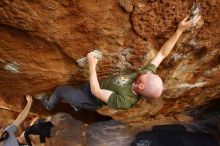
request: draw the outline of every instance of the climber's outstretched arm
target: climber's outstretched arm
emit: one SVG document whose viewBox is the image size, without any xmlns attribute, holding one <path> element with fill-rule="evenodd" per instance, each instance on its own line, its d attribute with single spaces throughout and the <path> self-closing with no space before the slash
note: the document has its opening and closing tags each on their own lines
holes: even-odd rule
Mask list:
<svg viewBox="0 0 220 146">
<path fill-rule="evenodd" d="M 109 90 L 103 89 L 101 89 L 98 81 L 97 76 L 96 70 L 97 60 L 92 54 L 93 53 L 88 53 L 87 58 L 89 66 L 90 80 L 90 85 L 92 94 L 104 102 L 107 103 L 110 96 L 113 92 Z"/>
<path fill-rule="evenodd" d="M 187 16 L 179 23 L 178 28 L 174 34 L 164 43 L 160 50 L 150 63 L 154 64 L 157 68 L 159 65 L 165 57 L 169 56 L 168 55 L 171 51 L 179 38 L 184 31 L 190 28 L 198 22 L 201 17 L 202 16 L 197 16 L 193 19 L 188 20 L 189 18 L 189 16 Z"/>
<path fill-rule="evenodd" d="M 33 101 L 31 96 L 30 95 L 26 95 L 27 104 L 26 105 L 22 112 L 21 112 L 17 118 L 14 122 L 13 124 L 18 128 L 19 128 L 21 124 L 26 118 L 27 117 L 31 107 Z"/>
</svg>

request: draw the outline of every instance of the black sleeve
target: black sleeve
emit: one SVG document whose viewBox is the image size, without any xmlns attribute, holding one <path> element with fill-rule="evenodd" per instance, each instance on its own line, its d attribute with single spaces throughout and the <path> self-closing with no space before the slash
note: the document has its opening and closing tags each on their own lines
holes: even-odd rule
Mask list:
<svg viewBox="0 0 220 146">
<path fill-rule="evenodd" d="M 32 146 L 31 140 L 29 136 L 29 135 L 31 132 L 31 127 L 29 127 L 25 129 L 24 138 L 25 136 L 26 143 L 29 145 L 27 146 Z"/>
</svg>

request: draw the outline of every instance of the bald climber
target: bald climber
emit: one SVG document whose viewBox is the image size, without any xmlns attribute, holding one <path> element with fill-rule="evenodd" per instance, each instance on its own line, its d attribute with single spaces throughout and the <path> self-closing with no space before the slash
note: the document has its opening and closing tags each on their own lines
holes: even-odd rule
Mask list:
<svg viewBox="0 0 220 146">
<path fill-rule="evenodd" d="M 179 38 L 184 31 L 190 28 L 198 22 L 201 16 L 196 16 L 192 19 L 189 20 L 188 15 L 180 22 L 176 31 L 165 43 L 150 63 L 141 69 L 135 72 L 116 75 L 114 75 L 98 80 L 96 70 L 98 60 L 94 56 L 92 53 L 88 53 L 87 59 L 89 66 L 89 71 L 90 75 L 89 82 L 84 84 L 79 88 L 75 88 L 71 86 L 61 86 L 57 87 L 53 93 L 49 98 L 45 96 L 37 96 L 37 99 L 40 99 L 45 107 L 49 110 L 51 110 L 61 101 L 69 103 L 77 111 L 80 109 L 95 110 L 99 108 L 103 105 L 107 105 L 109 108 L 116 109 L 128 109 L 135 105 L 141 97 L 149 99 L 156 99 L 160 97 L 162 93 L 163 89 L 163 83 L 160 77 L 155 74 L 156 69 L 160 64 L 163 60 L 171 51 Z"/>
</svg>

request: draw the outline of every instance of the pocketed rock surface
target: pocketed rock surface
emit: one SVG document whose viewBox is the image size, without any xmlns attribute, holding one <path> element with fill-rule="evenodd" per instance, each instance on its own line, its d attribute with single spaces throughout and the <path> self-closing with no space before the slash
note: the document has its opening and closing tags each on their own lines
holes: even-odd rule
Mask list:
<svg viewBox="0 0 220 146">
<path fill-rule="evenodd" d="M 88 52 L 92 51 L 96 48 L 103 53 L 103 59 L 99 62 L 97 70 L 99 78 L 118 73 L 131 71 L 145 65 L 150 62 L 162 45 L 171 35 L 176 30 L 178 22 L 184 18 L 189 12 L 194 3 L 190 0 L 136 0 L 113 0 L 100 1 L 86 0 L 46 0 L 22 1 L 0 0 L 0 107 L 7 110 L 19 112 L 24 107 L 25 101 L 24 95 L 27 94 L 35 95 L 41 92 L 52 92 L 58 85 L 67 84 L 78 85 L 88 80 L 88 68 L 79 67 L 77 60 L 85 56 Z M 155 101 L 148 101 L 141 99 L 136 106 L 128 110 L 112 110 L 104 107 L 97 111 L 103 115 L 107 115 L 130 125 L 136 126 L 145 125 L 149 119 L 155 120 L 162 117 L 175 117 L 188 109 L 202 105 L 213 99 L 219 98 L 220 94 L 220 23 L 219 19 L 220 15 L 220 1 L 216 0 L 203 0 L 201 4 L 202 14 L 202 18 L 194 29 L 184 33 L 179 40 L 171 53 L 162 63 L 156 72 L 164 81 L 165 89 L 161 98 Z M 37 114 L 44 114 L 46 113 L 41 104 L 37 103 L 33 105 L 32 113 Z"/>
</svg>

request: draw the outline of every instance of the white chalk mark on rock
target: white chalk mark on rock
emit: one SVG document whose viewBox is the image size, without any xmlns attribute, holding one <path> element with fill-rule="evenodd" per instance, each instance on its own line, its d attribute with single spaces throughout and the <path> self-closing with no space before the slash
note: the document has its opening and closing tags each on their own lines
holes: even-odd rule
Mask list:
<svg viewBox="0 0 220 146">
<path fill-rule="evenodd" d="M 196 25 L 195 21 L 197 16 L 199 16 L 201 9 L 201 4 L 199 3 L 194 3 L 192 8 L 191 9 L 191 17 L 193 24 L 194 27 Z"/>
<path fill-rule="evenodd" d="M 4 68 L 5 70 L 15 74 L 20 72 L 19 69 L 21 65 L 16 62 L 14 62 L 6 64 Z"/>
<path fill-rule="evenodd" d="M 168 87 L 163 90 L 177 89 L 189 89 L 202 87 L 208 83 L 205 82 L 199 82 L 194 84 L 184 83 L 180 84 L 173 87 Z"/>
<path fill-rule="evenodd" d="M 85 67 L 87 63 L 87 57 L 83 57 L 83 58 L 77 60 L 78 65 L 81 67 Z M 98 59 L 99 61 L 102 57 L 102 52 L 98 51 L 99 50 L 95 50 L 93 51 L 92 52 L 94 57 Z"/>
<path fill-rule="evenodd" d="M 180 84 L 178 88 L 185 88 L 189 89 L 194 88 L 201 87 L 207 84 L 205 83 L 207 82 L 201 82 L 193 84 L 186 83 Z"/>
<path fill-rule="evenodd" d="M 178 60 L 182 58 L 183 58 L 183 54 L 175 53 L 170 57 L 175 61 Z"/>
<path fill-rule="evenodd" d="M 194 48 L 197 46 L 197 43 L 195 39 L 193 39 L 189 41 L 188 45 Z"/>
</svg>

